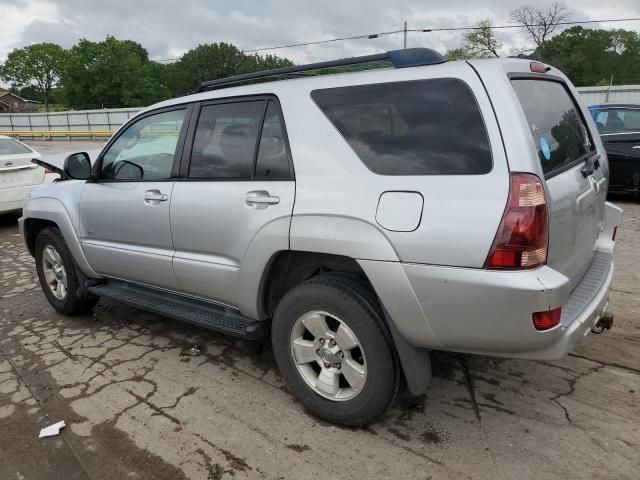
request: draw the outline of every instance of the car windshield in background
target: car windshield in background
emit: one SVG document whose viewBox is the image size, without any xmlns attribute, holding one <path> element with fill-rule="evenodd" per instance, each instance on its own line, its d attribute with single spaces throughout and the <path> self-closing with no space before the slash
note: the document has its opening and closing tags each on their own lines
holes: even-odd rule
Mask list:
<svg viewBox="0 0 640 480">
<path fill-rule="evenodd" d="M 375 173 L 386 175 L 485 174 L 492 169 L 492 160 L 488 137 L 481 114 L 473 94 L 465 83 L 456 79 L 444 78 L 425 80 L 333 88 L 312 91 L 312 98 L 340 132 L 367 167 Z"/>
<path fill-rule="evenodd" d="M 0 155 L 9 155 L 28 154 L 33 152 L 30 149 L 18 142 L 12 139 L 7 138 L 5 139 L 0 139 Z"/>
<path fill-rule="evenodd" d="M 614 134 L 623 133 L 640 132 L 640 108 L 621 108 L 594 108 L 590 110 L 600 133 L 605 134 Z"/>
<path fill-rule="evenodd" d="M 512 84 L 520 103 L 526 118 L 537 149 L 540 162 L 545 175 L 551 174 L 573 164 L 595 150 L 594 146 L 583 119 L 565 86 L 561 82 L 527 79 L 513 79 Z"/>
</svg>

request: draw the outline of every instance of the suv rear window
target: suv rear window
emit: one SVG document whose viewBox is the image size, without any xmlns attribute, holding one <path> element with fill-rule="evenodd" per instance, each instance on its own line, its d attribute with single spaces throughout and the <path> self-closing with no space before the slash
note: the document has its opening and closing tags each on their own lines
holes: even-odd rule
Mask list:
<svg viewBox="0 0 640 480">
<path fill-rule="evenodd" d="M 386 175 L 436 175 L 487 174 L 493 166 L 488 137 L 478 105 L 469 87 L 458 79 L 443 78 L 435 79 L 354 86 L 316 90 L 311 93 L 312 98 L 343 136 L 364 164 L 375 173 Z"/>
<path fill-rule="evenodd" d="M 595 148 L 581 114 L 570 94 L 562 83 L 556 81 L 523 79 L 513 79 L 512 84 L 526 118 L 537 149 L 539 160 L 545 175 L 561 171 L 594 152 Z"/>
</svg>

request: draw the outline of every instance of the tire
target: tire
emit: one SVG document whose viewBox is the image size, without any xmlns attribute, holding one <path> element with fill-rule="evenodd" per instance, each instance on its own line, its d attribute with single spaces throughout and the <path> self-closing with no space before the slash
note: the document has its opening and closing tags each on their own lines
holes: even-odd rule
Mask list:
<svg viewBox="0 0 640 480">
<path fill-rule="evenodd" d="M 304 282 L 290 290 L 278 304 L 272 322 L 272 342 L 274 355 L 282 376 L 293 395 L 312 413 L 328 421 L 342 425 L 360 427 L 372 422 L 384 414 L 393 403 L 400 389 L 402 373 L 392 338 L 373 293 L 352 277 L 334 274 L 324 274 Z"/>
<path fill-rule="evenodd" d="M 98 302 L 98 297 L 87 291 L 84 286 L 84 276 L 78 268 L 59 229 L 51 226 L 42 230 L 36 239 L 35 254 L 37 272 L 41 287 L 47 299 L 57 312 L 67 315 L 77 315 L 88 312 Z M 60 285 L 61 282 L 65 287 L 55 288 L 51 285 Z M 62 271 L 57 267 L 62 265 Z M 52 273 L 55 278 L 53 281 Z"/>
</svg>

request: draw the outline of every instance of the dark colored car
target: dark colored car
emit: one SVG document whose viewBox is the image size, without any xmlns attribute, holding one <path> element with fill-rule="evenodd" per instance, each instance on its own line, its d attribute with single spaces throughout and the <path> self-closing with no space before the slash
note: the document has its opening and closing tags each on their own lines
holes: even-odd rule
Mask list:
<svg viewBox="0 0 640 480">
<path fill-rule="evenodd" d="M 609 159 L 610 169 L 610 175 L 609 192 L 618 193 L 631 193 L 640 194 L 640 104 L 612 104 L 593 105 L 589 107 L 592 116 L 595 121 L 603 142 Z"/>
</svg>

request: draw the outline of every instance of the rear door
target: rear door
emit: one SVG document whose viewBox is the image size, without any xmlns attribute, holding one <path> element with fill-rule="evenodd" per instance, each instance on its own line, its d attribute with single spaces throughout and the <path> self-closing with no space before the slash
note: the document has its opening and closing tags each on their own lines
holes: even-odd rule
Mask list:
<svg viewBox="0 0 640 480">
<path fill-rule="evenodd" d="M 44 177 L 44 169 L 30 162 L 34 158 L 38 158 L 41 156 L 22 143 L 9 137 L 0 137 L 0 190 L 19 187 L 42 184 Z"/>
<path fill-rule="evenodd" d="M 640 107 L 614 106 L 610 107 L 602 106 L 592 112 L 606 150 L 610 167 L 610 173 L 609 190 L 617 192 L 640 192 Z"/>
<path fill-rule="evenodd" d="M 198 122 L 188 136 L 180 181 L 175 184 L 170 212 L 171 228 L 175 252 L 173 267 L 180 290 L 185 293 L 210 299 L 233 306 L 238 305 L 237 285 L 241 267 L 251 245 L 258 245 L 262 255 L 289 248 L 289 230 L 294 198 L 295 186 L 283 119 L 277 99 L 273 97 L 250 97 L 241 99 L 221 100 L 203 103 L 194 114 Z"/>
<path fill-rule="evenodd" d="M 515 74 L 510 76 L 510 82 L 522 111 L 528 132 L 535 149 L 535 156 L 546 182 L 550 216 L 550 232 L 548 256 L 548 265 L 569 277 L 573 287 L 581 279 L 592 259 L 595 244 L 601 229 L 606 195 L 605 158 L 600 158 L 594 138 L 597 133 L 590 131 L 586 113 L 576 100 L 569 86 L 562 78 L 551 75 L 523 75 Z"/>
</svg>

